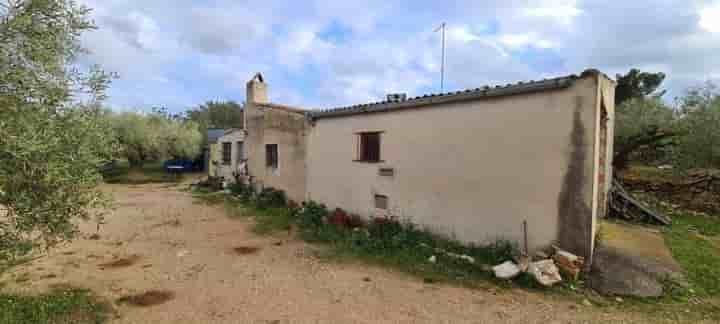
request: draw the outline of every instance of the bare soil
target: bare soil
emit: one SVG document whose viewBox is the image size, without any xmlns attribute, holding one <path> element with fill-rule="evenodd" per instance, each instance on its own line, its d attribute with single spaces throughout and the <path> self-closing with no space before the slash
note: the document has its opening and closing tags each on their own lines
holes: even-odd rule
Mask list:
<svg viewBox="0 0 720 324">
<path fill-rule="evenodd" d="M 81 224 L 82 238 L 7 272 L 0 279 L 7 284 L 6 288 L 29 292 L 38 292 L 59 285 L 72 285 L 88 288 L 115 304 L 117 316 L 110 323 L 309 323 L 591 323 L 676 322 L 676 317 L 623 311 L 621 307 L 601 307 L 584 305 L 582 301 L 560 295 L 491 285 L 483 289 L 472 289 L 436 283 L 427 283 L 420 279 L 383 268 L 357 264 L 321 262 L 313 253 L 322 247 L 307 244 L 286 234 L 272 237 L 259 236 L 251 231 L 251 220 L 227 217 L 222 206 L 210 206 L 194 201 L 191 195 L 166 184 L 108 185 L 104 187 L 115 198 L 115 208 L 97 233 L 95 223 Z M 10 279 L 24 274 L 32 279 L 19 283 Z M 132 307 L 135 302 L 150 307 Z"/>
</svg>

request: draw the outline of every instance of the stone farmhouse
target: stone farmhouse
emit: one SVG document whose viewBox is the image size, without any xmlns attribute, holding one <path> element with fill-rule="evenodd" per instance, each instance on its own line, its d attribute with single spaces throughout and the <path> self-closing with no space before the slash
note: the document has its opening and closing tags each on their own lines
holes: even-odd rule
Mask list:
<svg viewBox="0 0 720 324">
<path fill-rule="evenodd" d="M 313 200 L 366 217 L 393 216 L 466 243 L 483 244 L 502 239 L 517 242 L 520 247 L 527 246 L 530 252 L 555 244 L 575 254 L 590 258 L 593 251 L 598 218 L 605 216 L 608 191 L 611 184 L 615 82 L 595 69 L 576 75 L 404 99 L 395 97 L 388 101 L 324 110 L 303 109 L 269 102 L 268 85 L 259 73 L 248 82 L 244 126 L 226 132 L 218 141 L 218 155 L 223 159 L 215 172 L 227 180 L 240 179 L 256 186 L 282 189 L 295 201 Z"/>
</svg>

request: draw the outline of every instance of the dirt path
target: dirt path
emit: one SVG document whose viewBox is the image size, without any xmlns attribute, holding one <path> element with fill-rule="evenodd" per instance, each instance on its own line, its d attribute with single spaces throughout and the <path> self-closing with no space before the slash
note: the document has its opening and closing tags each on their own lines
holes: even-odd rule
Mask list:
<svg viewBox="0 0 720 324">
<path fill-rule="evenodd" d="M 65 283 L 89 288 L 110 300 L 153 289 L 171 291 L 175 298 L 150 308 L 117 304 L 117 316 L 111 323 L 239 323 L 252 322 L 269 323 L 308 322 L 347 323 L 552 323 L 643 322 L 642 314 L 631 314 L 583 305 L 563 298 L 520 290 L 480 290 L 425 283 L 418 279 L 384 269 L 356 264 L 331 264 L 319 262 L 310 251 L 313 247 L 289 237 L 260 237 L 249 231 L 249 221 L 228 218 L 221 207 L 195 203 L 190 194 L 162 185 L 125 186 L 114 185 L 105 187 L 115 198 L 115 209 L 101 228 L 99 240 L 90 238 L 95 231 L 95 224 L 82 224 L 83 238 L 14 270 L 15 275 L 28 273 L 32 279 L 20 285 L 20 289 L 39 290 L 54 284 Z"/>
</svg>

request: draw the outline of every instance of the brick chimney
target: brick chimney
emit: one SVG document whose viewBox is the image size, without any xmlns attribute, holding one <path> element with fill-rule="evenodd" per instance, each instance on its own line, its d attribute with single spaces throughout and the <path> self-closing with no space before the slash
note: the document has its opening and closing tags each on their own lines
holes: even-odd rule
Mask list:
<svg viewBox="0 0 720 324">
<path fill-rule="evenodd" d="M 247 83 L 246 98 L 247 103 L 269 103 L 267 85 L 264 81 L 262 74 L 258 73 Z"/>
</svg>

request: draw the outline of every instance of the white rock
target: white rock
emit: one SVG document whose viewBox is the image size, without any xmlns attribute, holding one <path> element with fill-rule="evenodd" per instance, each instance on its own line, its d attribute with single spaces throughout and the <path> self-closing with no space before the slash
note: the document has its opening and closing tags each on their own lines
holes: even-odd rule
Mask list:
<svg viewBox="0 0 720 324">
<path fill-rule="evenodd" d="M 465 255 L 461 255 L 461 257 L 460 258 L 465 260 L 472 264 L 475 264 L 475 258 L 471 256 Z"/>
<path fill-rule="evenodd" d="M 556 252 L 556 256 L 561 257 L 565 259 L 569 262 L 574 262 L 578 261 L 579 257 L 569 252 L 562 250 L 560 250 Z"/>
<path fill-rule="evenodd" d="M 504 279 L 511 279 L 515 277 L 520 274 L 520 270 L 518 266 L 513 262 L 511 261 L 507 261 L 503 263 L 492 268 L 494 273 L 497 278 Z"/>
<path fill-rule="evenodd" d="M 473 257 L 466 255 L 462 254 L 458 254 L 450 252 L 447 252 L 446 254 L 451 257 L 459 259 L 464 260 L 472 264 L 476 263 L 475 262 L 475 260 Z"/>
<path fill-rule="evenodd" d="M 560 275 L 557 267 L 551 259 L 529 263 L 528 273 L 532 275 L 538 283 L 544 286 L 548 287 L 553 285 L 563 280 Z"/>
<path fill-rule="evenodd" d="M 436 263 L 437 261 L 437 259 L 435 255 L 434 255 L 430 257 L 429 256 L 428 261 L 431 263 Z"/>
</svg>

